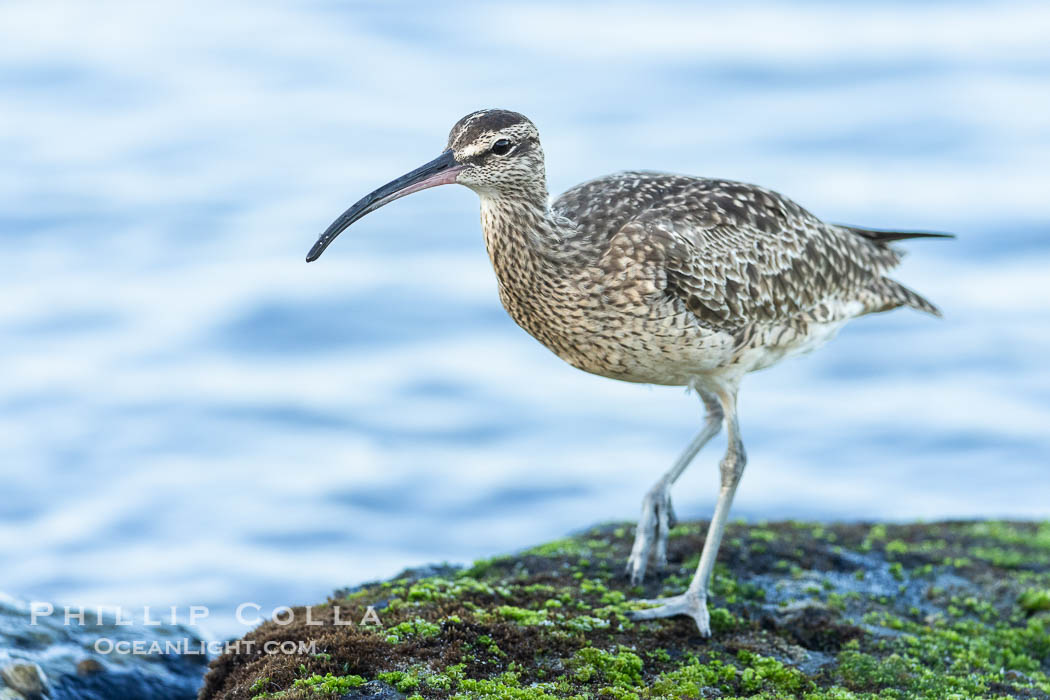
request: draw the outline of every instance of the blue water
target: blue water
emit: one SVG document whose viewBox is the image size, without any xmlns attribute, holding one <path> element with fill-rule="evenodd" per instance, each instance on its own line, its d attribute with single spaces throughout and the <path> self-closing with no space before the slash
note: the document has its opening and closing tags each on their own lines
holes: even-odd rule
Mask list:
<svg viewBox="0 0 1050 700">
<path fill-rule="evenodd" d="M 30 598 L 89 604 L 211 605 L 211 633 L 239 633 L 229 610 L 244 600 L 264 606 L 313 601 L 337 586 L 385 576 L 419 562 L 468 560 L 529 545 L 602 520 L 635 518 L 641 495 L 700 425 L 699 403 L 681 390 L 622 384 L 572 370 L 517 328 L 502 312 L 480 237 L 476 196 L 460 187 L 413 195 L 361 221 L 312 266 L 302 260 L 317 234 L 354 199 L 438 153 L 454 120 L 478 107 L 501 106 L 527 113 L 543 133 L 552 193 L 607 171 L 639 167 L 741 179 L 774 187 L 826 219 L 866 225 L 954 231 L 957 241 L 915 241 L 897 277 L 943 307 L 943 321 L 906 311 L 856 321 L 823 351 L 751 377 L 742 388 L 741 421 L 751 460 L 734 511 L 746 517 L 913 518 L 1050 516 L 1050 304 L 1050 7 L 1044 3 L 650 4 L 339 3 L 83 3 L 13 2 L 0 5 L 0 588 Z M 720 445 L 713 445 L 674 490 L 680 514 L 704 518 L 714 501 Z"/>
</svg>

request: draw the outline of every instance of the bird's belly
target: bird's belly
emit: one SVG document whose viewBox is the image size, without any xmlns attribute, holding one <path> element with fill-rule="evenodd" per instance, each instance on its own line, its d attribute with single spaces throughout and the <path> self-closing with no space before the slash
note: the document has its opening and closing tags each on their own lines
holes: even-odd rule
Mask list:
<svg viewBox="0 0 1050 700">
<path fill-rule="evenodd" d="M 801 320 L 789 323 L 761 327 L 755 329 L 736 351 L 732 364 L 744 373 L 767 368 L 788 357 L 812 352 L 833 339 L 840 329 L 850 319 L 844 318 L 839 320 L 818 322 Z"/>
<path fill-rule="evenodd" d="M 688 386 L 696 376 L 715 372 L 726 363 L 720 360 L 727 354 L 722 343 L 712 338 L 716 342 L 676 343 L 659 344 L 650 342 L 646 348 L 636 348 L 624 343 L 608 344 L 597 342 L 582 346 L 583 353 L 561 354 L 562 358 L 575 367 L 596 375 L 630 382 L 677 386 Z"/>
<path fill-rule="evenodd" d="M 689 385 L 695 377 L 715 373 L 744 374 L 769 367 L 787 357 L 812 351 L 829 341 L 855 312 L 854 308 L 837 310 L 833 318 L 808 318 L 781 324 L 762 325 L 734 333 L 702 327 L 690 312 L 680 310 L 671 305 L 656 307 L 647 315 L 636 315 L 600 304 L 574 303 L 571 309 L 550 309 L 544 314 L 520 314 L 520 306 L 504 304 L 516 322 L 567 363 L 589 373 L 625 381 L 666 385 Z"/>
<path fill-rule="evenodd" d="M 632 382 L 668 385 L 688 385 L 696 375 L 713 372 L 732 359 L 734 340 L 732 335 L 703 328 L 697 325 L 687 313 L 643 317 L 607 310 L 593 309 L 588 313 L 577 313 L 570 323 L 559 323 L 533 332 L 529 327 L 524 327 L 562 359 L 577 368 L 597 375 Z"/>
</svg>

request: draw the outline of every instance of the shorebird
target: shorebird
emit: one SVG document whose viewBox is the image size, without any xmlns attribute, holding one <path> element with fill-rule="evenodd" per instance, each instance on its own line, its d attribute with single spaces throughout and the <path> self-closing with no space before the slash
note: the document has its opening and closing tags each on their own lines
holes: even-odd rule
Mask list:
<svg viewBox="0 0 1050 700">
<path fill-rule="evenodd" d="M 544 156 L 535 125 L 521 113 L 492 108 L 467 115 L 452 127 L 445 150 L 435 159 L 371 192 L 338 217 L 319 238 L 306 258 L 314 262 L 341 232 L 365 215 L 405 195 L 439 185 L 459 183 L 480 196 L 482 230 L 504 308 L 517 324 L 572 366 L 597 375 L 630 382 L 685 386 L 697 392 L 706 409 L 706 423 L 674 464 L 646 493 L 625 574 L 636 584 L 642 581 L 650 561 L 660 568 L 666 565 L 667 535 L 674 522 L 669 489 L 699 451 L 725 424 L 729 444 L 720 464 L 721 486 L 695 575 L 684 594 L 641 602 L 655 606 L 634 611 L 637 620 L 689 615 L 703 636 L 710 636 L 707 591 L 729 510 L 747 461 L 737 416 L 737 390 L 744 375 L 824 344 L 851 318 L 904 306 L 940 316 L 933 304 L 885 275 L 902 257 L 889 242 L 944 234 L 884 231 L 826 223 L 776 192 L 750 184 L 654 172 L 622 172 L 579 184 L 551 202 L 547 191 Z"/>
</svg>

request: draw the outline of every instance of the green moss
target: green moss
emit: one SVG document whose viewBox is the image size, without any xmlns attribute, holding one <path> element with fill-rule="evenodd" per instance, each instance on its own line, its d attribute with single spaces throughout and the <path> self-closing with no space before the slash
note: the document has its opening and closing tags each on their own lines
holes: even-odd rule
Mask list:
<svg viewBox="0 0 1050 700">
<path fill-rule="evenodd" d="M 669 532 L 669 538 L 679 538 L 688 536 L 701 534 L 701 531 L 695 523 L 683 523 L 671 528 Z"/>
<path fill-rule="evenodd" d="M 737 659 L 746 665 L 740 675 L 740 685 L 743 690 L 750 693 L 761 691 L 770 692 L 777 696 L 793 696 L 802 690 L 812 688 L 813 684 L 798 669 L 791 668 L 772 658 L 760 656 L 746 650 L 740 650 Z"/>
<path fill-rule="evenodd" d="M 839 672 L 847 686 L 856 690 L 874 690 L 891 687 L 908 691 L 917 697 L 942 697 L 948 693 L 961 693 L 968 697 L 980 696 L 986 691 L 988 683 L 1002 671 L 1012 670 L 1030 674 L 1039 687 L 1050 690 L 1050 681 L 1044 673 L 1040 660 L 1050 655 L 1050 624 L 1034 618 L 1021 628 L 1002 621 L 989 625 L 973 619 L 947 620 L 925 626 L 902 619 L 889 620 L 885 615 L 882 623 L 908 633 L 899 638 L 882 644 L 882 649 L 891 653 L 877 656 L 849 649 L 839 659 Z"/>
<path fill-rule="evenodd" d="M 535 611 L 509 605 L 502 605 L 497 608 L 497 613 L 505 619 L 514 621 L 523 625 L 536 625 L 547 621 L 547 610 Z"/>
<path fill-rule="evenodd" d="M 438 690 L 449 691 L 453 688 L 453 681 L 451 677 L 443 673 L 441 674 L 434 674 L 424 678 L 424 682 L 427 686 Z"/>
<path fill-rule="evenodd" d="M 709 610 L 710 621 L 712 632 L 716 634 L 724 634 L 734 629 L 737 625 L 737 620 L 728 609 L 720 607 L 716 607 Z"/>
<path fill-rule="evenodd" d="M 1030 614 L 1036 612 L 1050 610 L 1050 589 L 1030 589 L 1023 592 L 1019 598 L 1018 602 L 1022 609 Z"/>
<path fill-rule="evenodd" d="M 261 697 L 267 687 L 271 682 L 270 677 L 267 676 L 261 677 L 255 680 L 249 688 L 249 692 L 253 697 Z"/>
<path fill-rule="evenodd" d="M 480 635 L 477 639 L 473 646 L 476 648 L 483 650 L 489 654 L 499 657 L 506 657 L 506 653 L 502 651 L 490 635 Z"/>
<path fill-rule="evenodd" d="M 986 521 L 966 525 L 966 534 L 980 538 L 987 538 L 1002 544 L 1013 546 L 1022 546 L 1041 550 L 1050 551 L 1050 520 L 1038 524 L 1034 532 L 1030 532 L 1013 524 L 996 521 Z"/>
<path fill-rule="evenodd" d="M 307 689 L 317 694 L 328 693 L 344 693 L 365 683 L 365 679 L 357 675 L 337 676 L 330 673 L 323 676 L 315 675 L 308 678 L 294 680 L 293 688 Z"/>
<path fill-rule="evenodd" d="M 658 648 L 646 653 L 648 657 L 657 661 L 666 662 L 671 661 L 671 656 L 667 650 L 662 648 Z"/>
<path fill-rule="evenodd" d="M 776 532 L 767 529 L 753 528 L 748 534 L 753 539 L 769 543 L 777 540 L 778 536 Z"/>
<path fill-rule="evenodd" d="M 608 628 L 610 624 L 608 620 L 589 615 L 581 615 L 573 617 L 566 618 L 559 624 L 569 631 L 588 633 L 594 631 Z"/>
<path fill-rule="evenodd" d="M 641 586 L 632 586 L 619 575 L 631 545 L 630 526 L 604 526 L 511 556 L 485 560 L 464 571 L 417 579 L 407 575 L 332 598 L 343 619 L 360 619 L 366 605 L 376 605 L 383 629 L 300 628 L 299 635 L 325 635 L 316 654 L 270 657 L 243 655 L 228 660 L 227 668 L 248 664 L 237 697 L 335 700 L 360 681 L 378 679 L 419 700 L 589 698 L 648 700 L 703 697 L 828 700 L 1000 697 L 1043 697 L 1050 689 L 1050 523 L 947 523 L 859 526 L 792 522 L 729 526 L 708 595 L 713 638 L 701 639 L 688 617 L 633 623 L 626 614 L 639 606 L 634 599 L 679 594 L 691 582 L 707 523 L 676 525 L 669 547 L 670 568 L 653 572 Z M 819 671 L 804 674 L 794 662 L 828 658 Z M 812 596 L 827 603 L 799 616 L 794 609 Z M 965 579 L 967 585 L 932 586 L 945 573 Z M 887 569 L 901 584 L 883 591 Z M 271 635 L 281 630 L 266 624 L 261 632 Z"/>
<path fill-rule="evenodd" d="M 557 686 L 553 684 L 537 684 L 527 688 L 522 688 L 517 685 L 510 685 L 505 678 L 499 680 L 477 679 L 465 679 L 459 686 L 460 691 L 450 696 L 455 700 L 475 700 L 479 698 L 494 700 L 548 700 L 567 697 L 558 692 Z M 573 695 L 574 700 L 583 700 L 585 696 L 581 695 Z"/>
<path fill-rule="evenodd" d="M 839 654 L 837 674 L 841 682 L 849 689 L 868 692 L 878 691 L 887 688 L 910 688 L 913 681 L 913 674 L 909 665 L 899 656 L 895 654 L 882 658 L 851 649 Z"/>
<path fill-rule="evenodd" d="M 679 699 L 709 697 L 708 689 L 715 689 L 721 692 L 732 688 L 738 672 L 734 666 L 715 660 L 705 664 L 700 662 L 694 657 L 690 657 L 689 661 L 674 670 L 661 674 L 652 685 L 652 692 L 655 697 Z"/>
<path fill-rule="evenodd" d="M 391 671 L 377 674 L 377 679 L 397 689 L 398 691 L 405 692 L 418 688 L 420 684 L 420 679 L 419 674 L 401 671 Z"/>
<path fill-rule="evenodd" d="M 633 688 L 641 683 L 642 677 L 643 661 L 639 656 L 625 647 L 621 647 L 614 653 L 591 647 L 585 647 L 577 652 L 567 665 L 574 670 L 574 678 L 578 681 L 586 683 L 599 679 L 614 686 L 622 688 Z"/>
<path fill-rule="evenodd" d="M 439 635 L 441 631 L 441 626 L 435 623 L 429 622 L 421 618 L 416 618 L 410 621 L 403 622 L 386 630 L 385 637 L 386 641 L 393 644 L 396 644 L 406 639 L 413 638 L 424 638 L 435 637 Z"/>
<path fill-rule="evenodd" d="M 566 538 L 547 543 L 525 550 L 522 554 L 547 557 L 581 556 L 586 555 L 587 551 L 583 544 L 579 539 L 573 538 Z"/>
</svg>

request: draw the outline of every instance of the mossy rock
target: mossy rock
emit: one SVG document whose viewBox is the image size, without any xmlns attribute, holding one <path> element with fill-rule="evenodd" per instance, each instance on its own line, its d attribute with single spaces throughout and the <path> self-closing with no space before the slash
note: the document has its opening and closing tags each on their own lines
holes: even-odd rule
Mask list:
<svg viewBox="0 0 1050 700">
<path fill-rule="evenodd" d="M 702 545 L 706 523 L 690 522 L 672 529 L 668 569 L 651 573 L 643 586 L 631 587 L 622 574 L 634 530 L 626 524 L 605 525 L 513 555 L 479 562 L 469 569 L 444 567 L 406 572 L 392 580 L 338 592 L 322 605 L 296 609 L 290 623 L 266 622 L 211 664 L 201 699 L 364 698 L 361 687 L 384 687 L 385 697 L 538 699 L 549 698 L 1050 698 L 1050 522 L 951 522 L 904 525 L 779 523 L 731 524 L 726 533 L 709 600 L 714 637 L 702 639 L 688 617 L 632 623 L 625 615 L 635 598 L 677 594 L 687 585 Z M 295 648 L 297 653 L 264 653 L 269 648 Z"/>
</svg>

